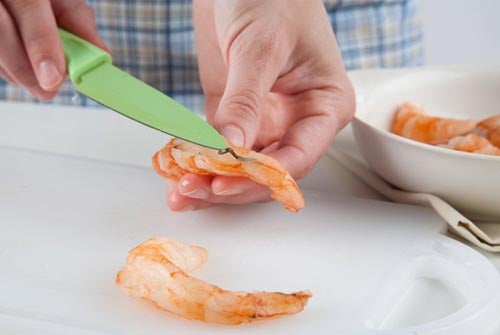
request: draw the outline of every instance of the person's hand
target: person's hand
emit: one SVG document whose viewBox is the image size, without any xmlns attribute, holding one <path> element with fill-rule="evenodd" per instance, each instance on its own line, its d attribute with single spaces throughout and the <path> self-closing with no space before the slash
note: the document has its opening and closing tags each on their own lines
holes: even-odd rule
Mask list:
<svg viewBox="0 0 500 335">
<path fill-rule="evenodd" d="M 66 63 L 62 45 L 57 29 L 58 26 L 64 28 L 104 49 L 108 49 L 97 33 L 93 11 L 83 0 L 0 0 L 0 77 L 8 81 L 21 85 L 30 91 L 33 96 L 41 100 L 49 100 L 55 96 L 66 75 Z"/>
<path fill-rule="evenodd" d="M 208 121 L 233 144 L 248 147 L 272 156 L 281 162 L 297 180 L 311 171 L 338 131 L 351 120 L 355 107 L 353 89 L 347 76 L 331 26 L 321 0 L 194 0 L 194 19 L 201 80 L 206 98 L 206 113 Z M 172 210 L 182 210 L 203 208 L 215 203 L 244 203 L 270 200 L 270 192 L 264 187 L 244 178 L 212 177 L 185 174 L 176 186 L 170 188 L 167 203 Z"/>
</svg>

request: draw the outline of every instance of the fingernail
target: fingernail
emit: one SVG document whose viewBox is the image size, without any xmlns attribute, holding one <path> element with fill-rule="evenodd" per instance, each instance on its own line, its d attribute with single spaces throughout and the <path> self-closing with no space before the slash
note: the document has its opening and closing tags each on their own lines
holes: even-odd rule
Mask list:
<svg viewBox="0 0 500 335">
<path fill-rule="evenodd" d="M 236 146 L 240 146 L 240 147 L 244 145 L 244 134 L 240 127 L 229 125 L 223 128 L 220 133 L 232 144 Z"/>
<path fill-rule="evenodd" d="M 195 189 L 187 192 L 184 192 L 180 193 L 185 196 L 187 196 L 191 198 L 202 199 L 208 199 L 209 195 L 208 191 L 207 191 L 204 189 Z"/>
<path fill-rule="evenodd" d="M 225 189 L 216 191 L 214 189 L 214 193 L 217 195 L 225 196 L 242 194 L 243 192 L 243 190 L 242 189 L 234 188 L 227 188 L 229 189 Z"/>
<path fill-rule="evenodd" d="M 184 179 L 180 181 L 179 186 L 179 191 L 183 196 L 187 196 L 192 198 L 201 199 L 208 199 L 209 197 L 209 193 L 206 189 L 200 188 L 198 188 L 190 189 L 190 184 L 191 184 L 188 180 Z"/>
<path fill-rule="evenodd" d="M 189 180 L 185 179 L 182 179 L 179 184 L 181 187 L 182 188 L 187 188 L 190 184 Z"/>
<path fill-rule="evenodd" d="M 45 90 L 50 90 L 54 88 L 60 82 L 61 78 L 61 74 L 53 62 L 49 60 L 45 60 L 40 63 L 39 68 L 39 73 L 38 71 L 39 76 L 40 86 Z"/>
</svg>

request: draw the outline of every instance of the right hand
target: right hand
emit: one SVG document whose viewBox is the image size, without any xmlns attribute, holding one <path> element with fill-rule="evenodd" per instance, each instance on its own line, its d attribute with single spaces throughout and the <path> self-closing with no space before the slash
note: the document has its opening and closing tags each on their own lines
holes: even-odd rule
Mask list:
<svg viewBox="0 0 500 335">
<path fill-rule="evenodd" d="M 84 0 L 0 0 L 0 76 L 8 81 L 22 86 L 29 90 L 34 97 L 40 100 L 49 100 L 53 98 L 66 77 L 66 62 L 62 44 L 57 30 L 58 26 L 71 32 L 108 51 L 108 48 L 98 35 L 93 11 Z"/>
<path fill-rule="evenodd" d="M 199 0 L 193 2 L 194 20 L 201 82 L 206 96 L 206 119 L 233 144 L 253 149 L 277 159 L 295 179 L 300 179 L 309 173 L 327 149 L 336 133 L 352 119 L 355 108 L 354 92 L 345 69 L 330 21 L 321 0 Z M 239 204 L 272 200 L 271 194 L 267 188 L 246 178 L 222 176 L 214 177 L 185 173 L 175 187 L 170 188 L 167 203 L 172 210 L 202 209 L 215 204 Z"/>
</svg>

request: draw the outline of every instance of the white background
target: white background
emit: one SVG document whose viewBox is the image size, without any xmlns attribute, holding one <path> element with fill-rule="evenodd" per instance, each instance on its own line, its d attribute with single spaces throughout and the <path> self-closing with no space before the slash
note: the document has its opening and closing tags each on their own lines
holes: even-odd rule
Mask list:
<svg viewBox="0 0 500 335">
<path fill-rule="evenodd" d="M 500 0 L 421 0 L 421 7 L 423 16 L 426 45 L 426 64 L 430 65 L 449 64 L 500 64 Z"/>
</svg>

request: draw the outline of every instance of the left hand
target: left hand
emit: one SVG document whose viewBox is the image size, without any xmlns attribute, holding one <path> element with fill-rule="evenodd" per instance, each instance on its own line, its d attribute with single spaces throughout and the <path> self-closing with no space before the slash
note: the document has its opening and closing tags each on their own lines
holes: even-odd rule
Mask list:
<svg viewBox="0 0 500 335">
<path fill-rule="evenodd" d="M 296 180 L 310 172 L 333 139 L 336 133 L 348 123 L 353 115 L 355 106 L 353 89 L 347 76 L 332 29 L 321 0 L 231 0 L 195 0 L 193 5 L 195 28 L 201 80 L 206 98 L 206 113 L 208 121 L 226 137 L 231 143 L 265 153 L 279 160 Z M 184 210 L 204 208 L 216 203 L 243 203 L 267 201 L 271 199 L 268 189 L 245 178 L 200 176 L 186 173 L 177 185 L 170 188 L 167 203 L 172 210 Z"/>
</svg>

